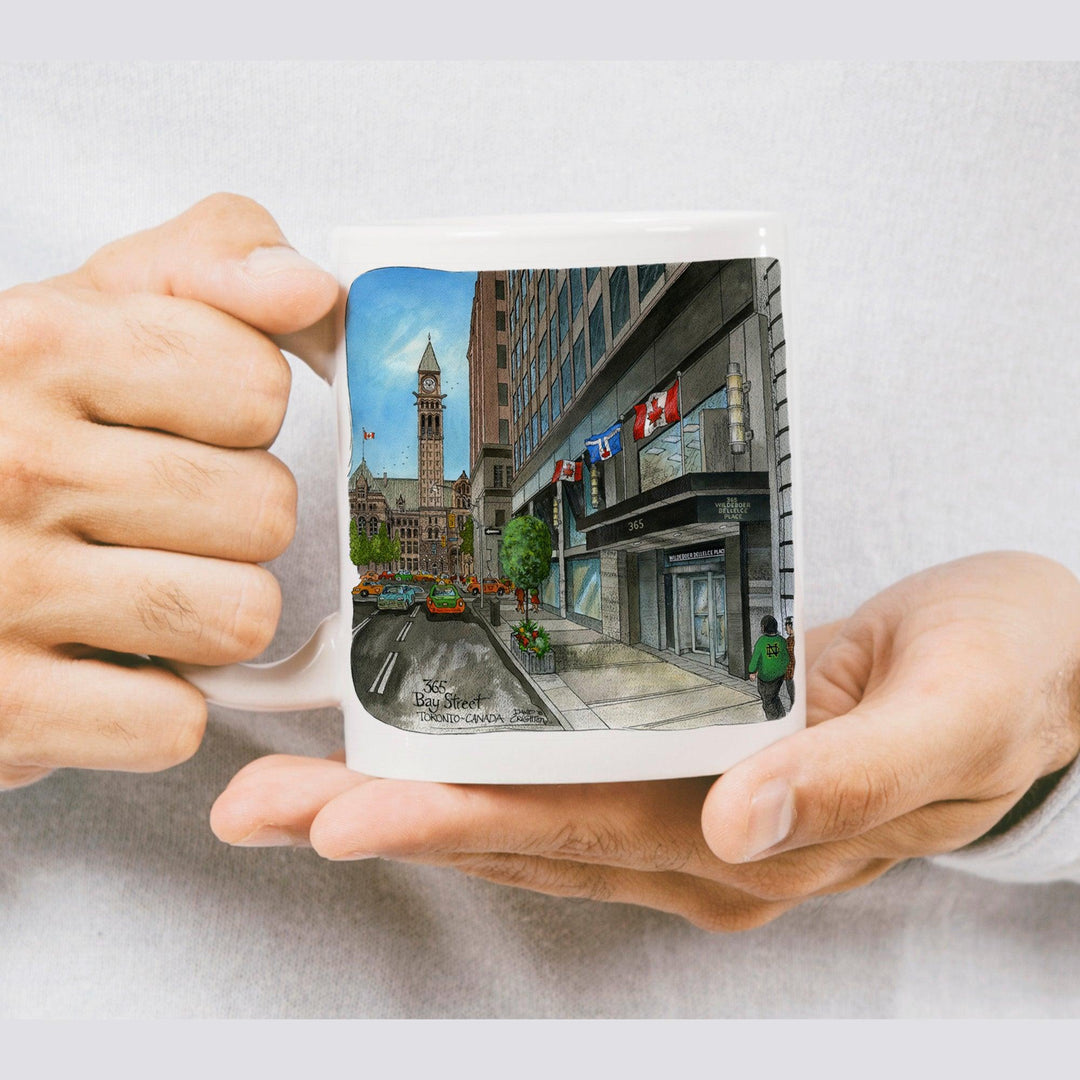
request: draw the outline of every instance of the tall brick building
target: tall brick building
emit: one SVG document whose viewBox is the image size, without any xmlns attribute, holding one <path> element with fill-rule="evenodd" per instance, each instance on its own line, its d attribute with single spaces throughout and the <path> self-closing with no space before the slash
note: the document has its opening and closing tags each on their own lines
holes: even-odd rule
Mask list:
<svg viewBox="0 0 1080 1080">
<path fill-rule="evenodd" d="M 471 491 L 475 521 L 474 536 L 474 558 L 477 572 L 489 577 L 498 576 L 498 536 L 485 536 L 484 529 L 501 528 L 511 517 L 511 488 L 514 472 L 511 444 L 511 417 L 508 352 L 507 275 L 506 271 L 485 271 L 477 274 L 470 320 L 469 342 L 467 352 L 469 375 Z"/>
</svg>

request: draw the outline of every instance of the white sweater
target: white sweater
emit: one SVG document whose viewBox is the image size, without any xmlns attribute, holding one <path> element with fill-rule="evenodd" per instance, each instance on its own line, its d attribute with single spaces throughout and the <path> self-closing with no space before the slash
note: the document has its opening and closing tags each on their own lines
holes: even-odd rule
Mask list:
<svg viewBox="0 0 1080 1080">
<path fill-rule="evenodd" d="M 66 270 L 110 238 L 165 219 L 214 189 L 238 190 L 264 202 L 303 252 L 324 259 L 331 226 L 367 220 L 593 208 L 768 208 L 793 222 L 789 364 L 801 368 L 805 503 L 804 581 L 810 622 L 837 617 L 906 572 L 969 552 L 1006 547 L 1040 551 L 1080 570 L 1076 488 L 1080 250 L 1075 229 L 1075 88 L 1068 68 L 1036 65 L 825 66 L 334 66 L 0 67 L 0 288 Z M 204 747 L 192 761 L 159 777 L 66 772 L 0 800 L 0 1016 L 1075 1016 L 1080 1001 L 1080 767 L 1074 765 L 1041 805 L 1002 836 L 934 861 L 909 861 L 865 889 L 809 902 L 761 931 L 711 937 L 672 917 L 634 908 L 544 898 L 425 868 L 382 862 L 326 864 L 309 851 L 227 849 L 209 834 L 207 811 L 234 771 L 270 750 L 324 754 L 340 745 L 340 716 L 327 711 L 295 716 L 214 715 Z M 277 449 L 301 481 L 298 540 L 275 567 L 283 582 L 286 615 L 272 655 L 291 652 L 334 605 L 331 487 L 333 410 L 324 386 L 298 365 L 293 403 Z"/>
</svg>

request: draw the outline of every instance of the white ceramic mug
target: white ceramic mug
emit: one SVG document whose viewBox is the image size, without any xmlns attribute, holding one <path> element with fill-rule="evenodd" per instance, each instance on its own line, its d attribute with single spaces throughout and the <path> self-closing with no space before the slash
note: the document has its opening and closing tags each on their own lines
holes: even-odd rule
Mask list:
<svg viewBox="0 0 1080 1080">
<path fill-rule="evenodd" d="M 214 704 L 250 710 L 343 709 L 348 766 L 368 774 L 455 782 L 534 783 L 636 780 L 714 774 L 805 723 L 801 654 L 798 467 L 784 313 L 790 306 L 790 282 L 779 288 L 784 232 L 773 215 L 690 213 L 589 215 L 443 221 L 343 229 L 334 234 L 333 268 L 349 298 L 323 325 L 279 342 L 325 375 L 338 405 L 339 608 L 298 652 L 279 663 L 181 669 Z"/>
</svg>

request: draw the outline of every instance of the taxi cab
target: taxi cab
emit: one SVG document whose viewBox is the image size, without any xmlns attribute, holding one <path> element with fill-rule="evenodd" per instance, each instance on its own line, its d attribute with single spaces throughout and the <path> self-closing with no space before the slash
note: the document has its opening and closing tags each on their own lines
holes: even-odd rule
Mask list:
<svg viewBox="0 0 1080 1080">
<path fill-rule="evenodd" d="M 509 595 L 513 590 L 512 583 L 507 579 L 484 579 L 482 590 L 485 595 L 496 595 L 500 596 Z M 464 588 L 473 596 L 480 596 L 481 586 L 476 576 L 472 575 L 468 579 Z"/>
</svg>

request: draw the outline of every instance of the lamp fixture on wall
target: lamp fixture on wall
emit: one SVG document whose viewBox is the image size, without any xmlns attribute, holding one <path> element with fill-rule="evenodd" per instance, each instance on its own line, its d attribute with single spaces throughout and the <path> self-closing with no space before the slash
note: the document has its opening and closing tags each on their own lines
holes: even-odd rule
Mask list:
<svg viewBox="0 0 1080 1080">
<path fill-rule="evenodd" d="M 733 361 L 729 363 L 726 379 L 727 401 L 731 450 L 733 454 L 741 454 L 746 452 L 748 445 L 753 439 L 753 431 L 748 428 L 747 423 L 746 393 L 751 389 L 751 382 L 744 380 L 739 363 Z"/>
</svg>

